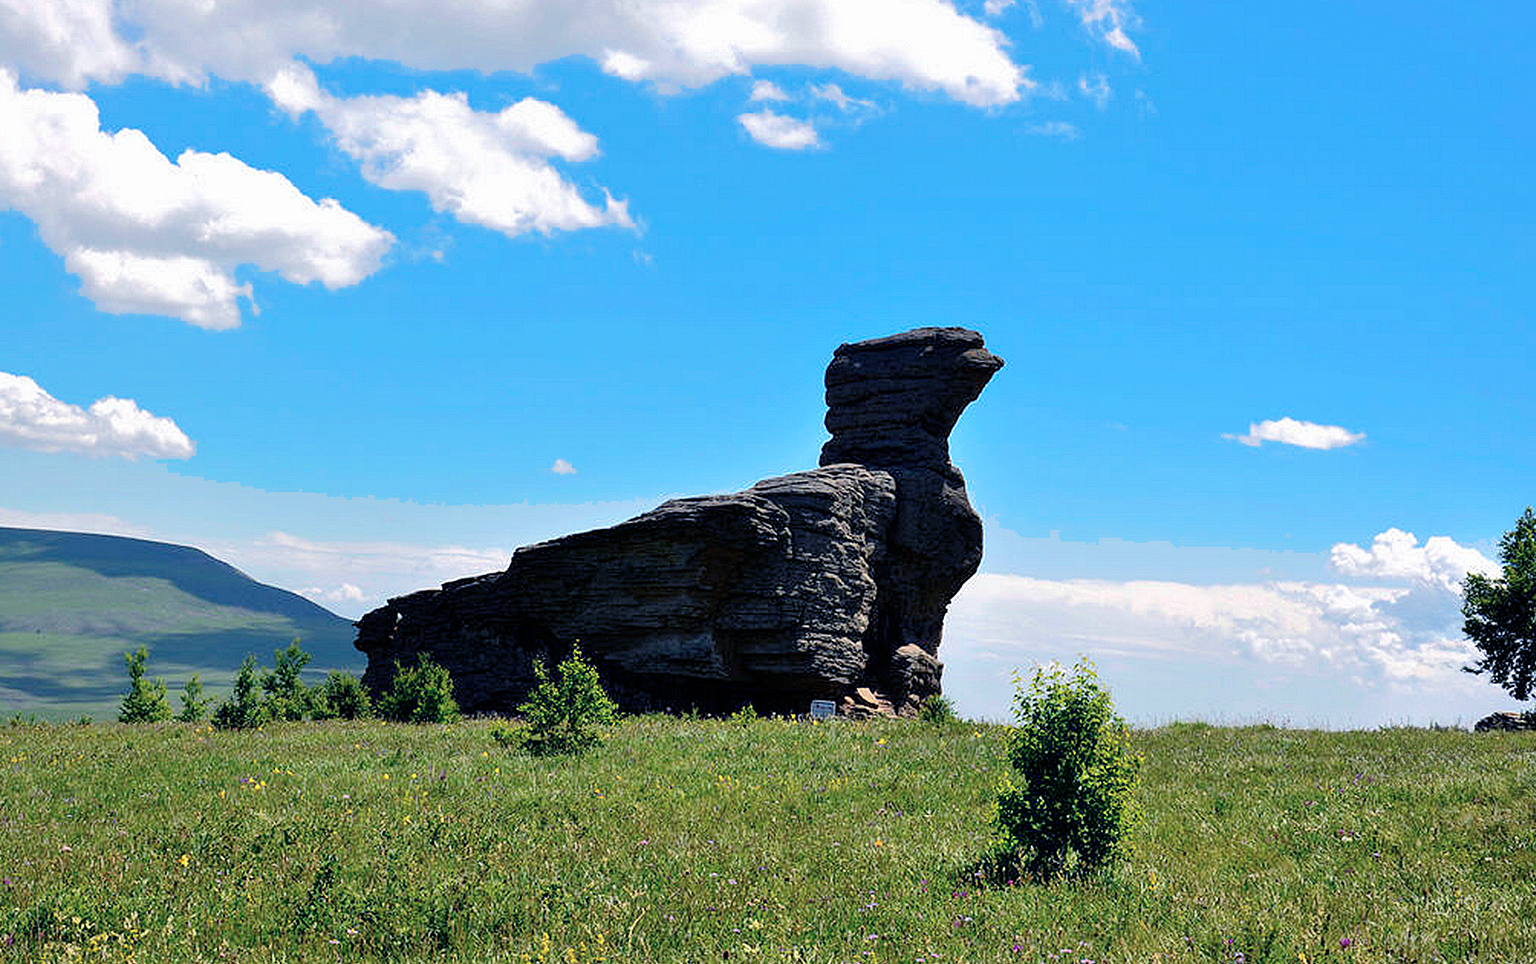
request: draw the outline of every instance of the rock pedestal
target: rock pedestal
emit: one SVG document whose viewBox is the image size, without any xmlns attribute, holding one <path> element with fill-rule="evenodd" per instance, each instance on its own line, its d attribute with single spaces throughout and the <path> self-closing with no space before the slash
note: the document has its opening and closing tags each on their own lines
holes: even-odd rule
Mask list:
<svg viewBox="0 0 1536 964">
<path fill-rule="evenodd" d="M 981 562 L 981 523 L 948 456 L 948 436 L 960 414 L 1004 362 L 984 349 L 980 334 L 957 328 L 927 328 L 839 347 L 826 374 L 829 439 L 816 469 L 765 480 L 742 492 L 673 500 L 624 523 L 518 549 L 506 570 L 393 599 L 359 619 L 356 646 L 369 657 L 364 682 L 377 692 L 392 679 L 396 660 L 408 666 L 423 652 L 450 670 L 464 711 L 510 713 L 532 686 L 534 660 L 559 661 L 576 641 L 599 670 L 608 693 L 625 709 L 727 712 L 749 702 L 762 712 L 805 712 L 811 699 L 849 700 L 873 712 L 913 714 L 924 699 L 939 692 L 941 669 L 937 656 L 947 604 Z"/>
</svg>

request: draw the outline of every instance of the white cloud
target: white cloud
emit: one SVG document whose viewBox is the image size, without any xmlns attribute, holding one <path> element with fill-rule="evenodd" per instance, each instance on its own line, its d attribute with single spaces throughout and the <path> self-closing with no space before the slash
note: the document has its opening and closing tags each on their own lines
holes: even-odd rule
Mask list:
<svg viewBox="0 0 1536 964">
<path fill-rule="evenodd" d="M 738 120 L 755 141 L 769 147 L 790 150 L 799 150 L 818 146 L 820 142 L 816 131 L 811 123 L 765 110 L 752 113 L 744 113 L 738 116 Z"/>
<path fill-rule="evenodd" d="M 1083 25 L 1097 33 L 1108 45 L 1140 59 L 1139 49 L 1125 32 L 1127 27 L 1134 28 L 1138 22 L 1127 0 L 1068 0 L 1069 5 L 1076 9 Z"/>
<path fill-rule="evenodd" d="M 305 586 L 297 592 L 351 617 L 382 603 L 389 596 L 438 586 L 449 581 L 506 569 L 512 553 L 501 548 L 480 548 L 373 541 L 330 541 L 309 539 L 276 530 L 252 541 L 204 544 L 205 551 L 263 579 L 292 580 L 287 584 Z"/>
<path fill-rule="evenodd" d="M 1114 94 L 1106 76 L 1102 73 L 1081 74 L 1078 80 L 1078 88 L 1081 94 L 1091 100 L 1099 110 L 1103 110 Z"/>
<path fill-rule="evenodd" d="M 1337 571 L 1346 576 L 1403 579 L 1439 588 L 1448 592 L 1457 592 L 1468 573 L 1499 574 L 1501 566 L 1475 549 L 1460 545 L 1448 537 L 1440 536 L 1429 537 L 1421 547 L 1413 533 L 1391 528 L 1376 535 L 1369 549 L 1348 543 L 1338 543 L 1330 551 L 1330 563 Z"/>
<path fill-rule="evenodd" d="M 766 101 L 785 101 L 789 99 L 788 95 L 774 82 L 765 80 L 754 81 L 749 100 L 753 102 Z"/>
<path fill-rule="evenodd" d="M 72 89 L 82 89 L 91 78 L 113 83 L 143 66 L 140 54 L 117 35 L 113 26 L 113 5 L 105 0 L 0 0 L 0 61 L 14 66 L 27 75 L 49 79 Z"/>
<path fill-rule="evenodd" d="M 401 0 L 383 5 L 370 0 L 141 0 L 117 8 L 123 30 L 140 39 L 137 55 L 110 31 L 112 0 L 68 0 L 82 25 L 62 30 L 71 42 L 48 40 L 48 31 L 34 25 L 7 38 L 13 54 L 51 78 L 115 79 L 138 56 L 142 68 L 179 81 L 207 75 L 262 82 L 297 56 L 322 64 L 349 56 L 392 61 L 423 70 L 529 71 L 536 65 L 569 56 L 587 56 L 616 77 L 673 88 L 702 86 L 726 76 L 749 74 L 754 66 L 800 65 L 941 92 L 966 103 L 984 107 L 1014 102 L 1031 83 L 1005 51 L 1007 39 L 995 29 L 960 13 L 945 0 L 585 0 L 575 6 L 558 2 L 458 3 Z M 10 6 L 30 0 L 0 0 Z M 26 15 L 29 25 L 43 17 Z"/>
<path fill-rule="evenodd" d="M 151 530 L 127 522 L 113 515 L 100 513 L 52 512 L 36 512 L 0 507 L 0 526 L 15 528 L 84 532 L 124 536 L 135 538 L 154 538 Z"/>
<path fill-rule="evenodd" d="M 999 566 L 1027 576 L 988 570 L 970 580 L 951 604 L 941 656 L 946 664 L 945 684 L 966 714 L 1002 718 L 1013 694 L 1009 671 L 1056 659 L 1068 664 L 1084 653 L 1096 661 L 1127 715 L 1139 719 L 1271 720 L 1331 726 L 1473 721 L 1505 702 L 1495 685 L 1459 671 L 1477 656 L 1471 643 L 1462 638 L 1458 585 L 1466 572 L 1495 568 L 1483 555 L 1444 536 L 1423 542 L 1396 528 L 1379 533 L 1369 549 L 1339 542 L 1329 554 L 1186 547 L 1105 539 L 1093 544 L 1021 536 L 993 523 L 987 525 L 989 568 Z"/>
<path fill-rule="evenodd" d="M 29 377 L 0 372 L 0 443 L 47 452 L 70 451 L 100 457 L 187 459 L 195 453 L 195 445 L 170 418 L 157 417 L 137 406 L 133 400 L 106 396 L 85 409 L 55 399 Z"/>
<path fill-rule="evenodd" d="M 283 555 L 291 562 L 317 572 L 358 573 L 413 571 L 422 573 L 443 572 L 448 580 L 505 568 L 510 560 L 510 551 L 499 548 L 473 548 L 461 546 L 427 546 L 375 541 L 328 541 L 308 539 L 280 531 L 273 531 L 254 543 L 255 549 Z"/>
<path fill-rule="evenodd" d="M 845 113 L 860 111 L 872 111 L 877 108 L 873 101 L 854 98 L 849 96 L 836 84 L 825 85 L 811 85 L 810 92 L 815 98 L 831 102 L 841 111 Z"/>
<path fill-rule="evenodd" d="M 1246 716 L 1260 710 L 1335 724 L 1373 725 L 1410 718 L 1448 721 L 1474 714 L 1486 703 L 1488 686 L 1459 671 L 1476 656 L 1471 644 L 1459 638 L 1458 605 L 1438 586 L 1396 587 L 1307 582 L 1201 585 L 1167 581 L 1048 580 L 983 572 L 965 585 L 951 607 L 942 657 L 951 665 L 965 663 L 964 711 L 977 715 L 1000 716 L 1012 691 L 1003 673 L 977 674 L 978 660 L 1016 669 L 1054 658 L 1068 663 L 1080 653 L 1116 666 L 1126 704 L 1143 717 L 1212 713 Z M 1146 689 L 1153 678 L 1162 681 L 1158 689 Z"/>
<path fill-rule="evenodd" d="M 340 586 L 332 589 L 326 589 L 322 587 L 306 587 L 295 591 L 300 594 L 322 604 L 337 604 L 356 603 L 364 601 L 367 597 L 361 588 L 349 583 L 344 583 Z"/>
<path fill-rule="evenodd" d="M 268 81 L 267 90 L 277 104 L 294 115 L 314 111 L 345 153 L 361 161 L 364 178 L 387 189 L 424 191 L 435 209 L 512 236 L 531 231 L 546 233 L 610 225 L 633 227 L 625 202 L 608 197 L 600 208 L 589 203 L 547 160 L 551 157 L 583 162 L 598 155 L 597 140 L 552 104 L 528 97 L 496 113 L 473 111 L 464 95 L 424 91 L 411 98 L 392 96 L 334 97 L 321 90 L 309 68 L 291 64 Z"/>
<path fill-rule="evenodd" d="M 560 475 L 570 475 L 577 474 L 577 469 L 569 462 L 562 458 L 557 458 L 549 470 L 553 473 Z"/>
<path fill-rule="evenodd" d="M 1052 137 L 1066 141 L 1075 141 L 1081 137 L 1081 131 L 1076 125 L 1061 121 L 1051 121 L 1030 125 L 1026 128 L 1027 132 L 1035 135 Z"/>
<path fill-rule="evenodd" d="M 1006 10 L 1015 5 L 1015 0 L 985 0 L 983 7 L 985 15 L 989 17 L 994 17 L 998 16 Z"/>
<path fill-rule="evenodd" d="M 1246 446 L 1256 447 L 1267 441 L 1313 449 L 1325 450 L 1357 444 L 1365 440 L 1366 434 L 1352 432 L 1345 428 L 1297 420 L 1289 417 L 1285 417 L 1278 420 L 1267 420 L 1251 424 L 1247 435 L 1222 434 L 1224 438 L 1235 440 Z"/>
<path fill-rule="evenodd" d="M 109 133 L 101 130 L 97 108 L 86 95 L 19 89 L 14 73 L 0 68 L 0 203 L 36 221 L 43 242 L 64 257 L 67 270 L 81 277 L 83 293 L 105 312 L 162 314 L 215 330 L 240 324 L 239 298 L 252 298 L 250 284 L 237 284 L 233 272 L 238 265 L 253 264 L 299 284 L 317 281 L 332 289 L 355 284 L 377 269 L 394 239 L 329 199 L 314 202 L 279 173 L 254 169 L 229 155 L 186 150 L 172 163 L 137 129 Z"/>
</svg>

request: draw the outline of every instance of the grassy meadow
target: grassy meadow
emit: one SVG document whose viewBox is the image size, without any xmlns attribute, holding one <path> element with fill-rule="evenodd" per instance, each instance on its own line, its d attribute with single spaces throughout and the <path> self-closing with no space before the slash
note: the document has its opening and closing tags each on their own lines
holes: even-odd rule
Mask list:
<svg viewBox="0 0 1536 964">
<path fill-rule="evenodd" d="M 740 721 L 637 717 L 612 727 L 605 745 L 579 758 L 536 758 L 494 742 L 490 720 L 424 727 L 372 722 L 270 725 L 261 731 L 227 732 L 188 724 L 7 727 L 0 730 L 0 962 L 108 961 L 831 962 L 1526 962 L 1536 960 L 1536 735 L 1395 729 L 1339 733 L 1177 724 L 1135 734 L 1145 765 L 1139 800 L 1145 812 L 1130 861 L 1096 877 L 1041 885 L 994 872 L 992 810 L 1005 765 L 1006 728 L 965 723 Z"/>
</svg>

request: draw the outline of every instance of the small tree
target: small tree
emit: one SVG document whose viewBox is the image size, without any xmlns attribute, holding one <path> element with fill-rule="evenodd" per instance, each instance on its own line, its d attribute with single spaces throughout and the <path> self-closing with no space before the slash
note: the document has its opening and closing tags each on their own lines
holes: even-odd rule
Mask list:
<svg viewBox="0 0 1536 964">
<path fill-rule="evenodd" d="M 212 718 L 213 725 L 222 729 L 241 729 L 258 727 L 268 719 L 257 694 L 258 684 L 256 676 L 257 664 L 254 655 L 247 655 L 243 661 L 234 682 L 233 693 L 217 707 Z"/>
<path fill-rule="evenodd" d="M 125 723 L 160 722 L 172 719 L 172 709 L 167 699 L 165 682 L 159 677 L 151 683 L 144 679 L 147 650 L 141 645 L 136 651 L 125 652 L 124 656 L 130 679 L 129 691 L 121 698 L 119 720 Z"/>
<path fill-rule="evenodd" d="M 524 716 L 528 729 L 524 748 L 538 755 L 576 753 L 601 743 L 601 738 L 592 728 L 613 722 L 618 709 L 603 690 L 597 669 L 585 660 L 578 644 L 574 645 L 570 656 L 559 664 L 556 678 L 550 678 L 543 660 L 534 661 L 536 685 L 516 711 Z"/>
<path fill-rule="evenodd" d="M 274 650 L 275 668 L 262 676 L 261 688 L 268 695 L 262 700 L 268 716 L 272 719 L 294 721 L 302 720 L 311 714 L 312 696 L 300 678 L 301 671 L 313 658 L 301 649 L 296 638 L 286 649 Z"/>
<path fill-rule="evenodd" d="M 372 711 L 372 702 L 365 686 L 353 674 L 333 669 L 328 675 L 315 700 L 315 718 L 338 718 L 350 720 L 368 717 Z"/>
<path fill-rule="evenodd" d="M 434 662 L 429 654 L 421 653 L 416 667 L 403 668 L 397 660 L 394 664 L 395 675 L 390 687 L 378 700 L 378 711 L 383 718 L 399 722 L 420 723 L 448 723 L 459 718 L 458 708 L 453 696 L 453 682 L 447 669 Z"/>
<path fill-rule="evenodd" d="M 1014 698 L 1016 726 L 1010 736 L 1009 759 L 1020 783 L 1006 777 L 999 797 L 997 823 L 1007 852 L 1022 857 L 1027 870 L 1047 880 L 1070 870 L 1088 872 L 1124 855 L 1127 838 L 1139 815 L 1133 798 L 1142 759 L 1129 746 L 1129 730 L 1123 719 L 1116 715 L 1109 694 L 1099 686 L 1092 664 L 1084 657 L 1069 676 L 1060 666 L 1037 669 L 1027 691 L 1020 685 Z"/>
<path fill-rule="evenodd" d="M 211 697 L 205 697 L 203 687 L 198 674 L 194 673 L 185 685 L 181 696 L 182 708 L 175 718 L 180 722 L 197 722 L 203 719 L 206 714 L 206 709 L 211 701 Z"/>
<path fill-rule="evenodd" d="M 1464 670 L 1475 674 L 1488 673 L 1493 682 L 1505 688 L 1519 701 L 1531 696 L 1533 673 L 1536 669 L 1536 514 L 1528 507 L 1513 529 L 1504 535 L 1499 546 L 1503 576 L 1495 579 L 1482 574 L 1468 574 L 1463 584 L 1463 633 L 1477 645 L 1484 657 Z"/>
</svg>

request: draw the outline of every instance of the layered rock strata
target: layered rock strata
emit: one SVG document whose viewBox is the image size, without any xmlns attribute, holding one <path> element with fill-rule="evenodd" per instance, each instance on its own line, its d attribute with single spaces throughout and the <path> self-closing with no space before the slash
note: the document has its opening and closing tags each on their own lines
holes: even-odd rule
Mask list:
<svg viewBox="0 0 1536 964">
<path fill-rule="evenodd" d="M 948 436 L 960 414 L 1004 363 L 985 349 L 980 334 L 957 328 L 927 328 L 839 347 L 826 374 L 828 440 L 816 469 L 765 480 L 742 492 L 673 500 L 624 523 L 518 549 L 506 570 L 397 598 L 359 620 L 356 645 L 369 659 L 364 681 L 377 691 L 391 680 L 396 662 L 409 665 L 423 652 L 450 669 L 461 706 L 468 712 L 510 712 L 532 686 L 534 660 L 559 661 L 576 641 L 599 669 L 609 694 L 625 709 L 725 712 L 751 702 L 760 712 L 804 712 L 811 698 L 841 700 L 865 692 L 880 711 L 909 713 L 940 688 L 939 648 L 947 603 L 981 562 L 981 525 L 948 454 Z"/>
<path fill-rule="evenodd" d="M 1509 731 L 1536 731 L 1536 714 L 1507 711 L 1494 713 L 1478 721 L 1474 726 L 1474 732 Z"/>
</svg>

